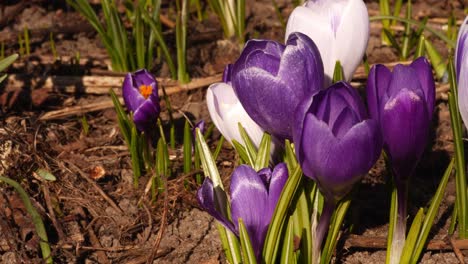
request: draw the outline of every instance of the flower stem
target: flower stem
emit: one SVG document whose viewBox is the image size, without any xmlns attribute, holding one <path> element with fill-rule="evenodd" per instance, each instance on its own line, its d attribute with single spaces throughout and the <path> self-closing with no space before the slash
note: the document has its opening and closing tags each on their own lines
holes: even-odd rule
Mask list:
<svg viewBox="0 0 468 264">
<path fill-rule="evenodd" d="M 396 264 L 400 263 L 400 259 L 404 246 L 406 238 L 406 229 L 407 207 L 408 185 L 407 180 L 395 179 L 395 187 L 397 190 L 397 219 L 393 233 L 393 238 L 391 247 L 390 264 Z"/>
<path fill-rule="evenodd" d="M 315 234 L 313 246 L 313 255 L 312 259 L 313 259 L 312 263 L 320 263 L 320 259 L 321 247 L 325 235 L 329 228 L 330 222 L 332 216 L 336 205 L 335 200 L 330 198 L 324 197 L 324 201 L 323 210 L 321 215 L 319 221 Z"/>
</svg>

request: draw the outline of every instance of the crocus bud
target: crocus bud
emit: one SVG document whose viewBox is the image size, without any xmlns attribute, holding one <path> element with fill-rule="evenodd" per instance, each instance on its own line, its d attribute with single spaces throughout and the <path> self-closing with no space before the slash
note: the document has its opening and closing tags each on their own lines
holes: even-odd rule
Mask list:
<svg viewBox="0 0 468 264">
<path fill-rule="evenodd" d="M 420 57 L 408 66 L 401 65 L 397 65 L 392 72 L 383 65 L 374 65 L 370 71 L 367 83 L 367 99 L 369 110 L 371 117 L 379 121 L 384 141 L 384 147 L 391 160 L 394 173 L 397 181 L 405 181 L 413 172 L 427 144 L 434 106 L 435 96 L 435 85 L 430 64 L 424 57 Z"/>
<path fill-rule="evenodd" d="M 304 100 L 296 111 L 294 131 L 294 139 L 297 158 L 305 175 L 315 180 L 326 198 L 333 201 L 339 200 L 351 189 L 353 184 L 366 174 L 379 157 L 382 147 L 382 140 L 377 121 L 367 118 L 366 109 L 357 91 L 345 82 L 338 82 L 327 89 L 317 94 L 310 100 Z"/>
<path fill-rule="evenodd" d="M 257 172 L 252 168 L 246 165 L 242 165 L 235 169 L 232 175 L 230 188 L 231 198 L 231 216 L 232 222 L 218 210 L 216 205 L 220 202 L 215 200 L 215 192 L 213 184 L 210 178 L 205 178 L 204 182 L 197 194 L 197 198 L 201 207 L 219 221 L 227 228 L 239 237 L 238 219 L 242 218 L 250 238 L 257 260 L 261 261 L 261 253 L 270 222 L 282 190 L 288 178 L 288 172 L 285 163 L 280 163 L 272 170 L 268 168 L 263 169 Z"/>
<path fill-rule="evenodd" d="M 288 20 L 286 31 L 286 39 L 294 32 L 300 32 L 305 34 L 311 38 L 317 46 L 320 52 L 324 66 L 326 82 L 326 86 L 330 84 L 333 77 L 335 63 L 339 60 L 342 66 L 345 79 L 349 81 L 362 59 L 366 49 L 369 37 L 369 19 L 367 9 L 365 3 L 361 0 L 310 0 L 305 2 L 303 6 L 296 7 L 290 16 Z"/>
<path fill-rule="evenodd" d="M 157 81 L 154 78 L 147 70 L 143 69 L 132 73 L 128 73 L 125 77 L 123 84 L 123 88 L 122 92 L 124 101 L 126 106 L 129 111 L 133 112 L 133 120 L 138 130 L 147 132 L 155 127 L 158 116 L 159 116 L 160 110 Z"/>
<path fill-rule="evenodd" d="M 466 17 L 460 29 L 457 42 L 455 57 L 456 73 L 457 77 L 458 89 L 458 101 L 460 113 L 466 127 L 468 124 L 468 17 Z"/>
<path fill-rule="evenodd" d="M 248 41 L 238 60 L 233 65 L 230 71 L 233 87 L 242 105 L 251 118 L 266 131 L 280 139 L 292 138 L 292 118 L 295 109 L 303 99 L 311 96 L 323 87 L 323 67 L 319 52 L 312 40 L 304 34 L 295 33 L 290 35 L 285 46 L 277 42 L 264 40 L 252 40 Z"/>
</svg>

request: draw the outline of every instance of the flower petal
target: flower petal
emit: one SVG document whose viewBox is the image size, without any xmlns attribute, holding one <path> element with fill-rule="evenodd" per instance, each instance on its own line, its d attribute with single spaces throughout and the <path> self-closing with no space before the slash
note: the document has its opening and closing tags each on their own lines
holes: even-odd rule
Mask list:
<svg viewBox="0 0 468 264">
<path fill-rule="evenodd" d="M 411 175 L 425 148 L 428 138 L 428 133 L 430 122 L 428 116 L 424 99 L 420 94 L 416 94 L 414 90 L 402 89 L 399 93 L 390 98 L 385 105 L 381 114 L 381 124 L 383 136 L 385 143 L 385 147 L 392 160 L 392 165 L 398 177 L 405 179 Z"/>
<path fill-rule="evenodd" d="M 455 55 L 455 61 L 457 80 L 460 78 L 461 72 L 461 66 L 463 62 L 463 54 L 468 48 L 468 16 L 467 16 L 461 26 L 458 35 L 456 48 Z"/>
<path fill-rule="evenodd" d="M 210 86 L 207 91 L 207 105 L 212 121 L 221 133 L 231 144 L 233 139 L 239 142 L 243 142 L 242 138 L 239 131 L 238 124 L 240 122 L 247 132 L 247 133 L 256 146 L 258 147 L 263 136 L 263 131 L 258 124 L 253 121 L 242 106 L 232 88 L 229 84 L 223 83 L 215 83 Z"/>
<path fill-rule="evenodd" d="M 345 6 L 335 5 L 340 8 L 341 13 L 335 14 L 341 16 L 341 21 L 336 33 L 336 39 L 332 42 L 334 54 L 335 62 L 331 62 L 334 68 L 336 60 L 340 60 L 343 70 L 345 80 L 351 80 L 354 72 L 361 62 L 367 47 L 369 36 L 369 17 L 365 3 L 361 0 L 348 0 Z M 328 1 L 331 2 L 341 2 L 339 1 Z"/>
<path fill-rule="evenodd" d="M 141 86 L 142 85 L 150 85 L 156 83 L 156 81 L 152 75 L 145 69 L 141 69 L 133 73 L 134 83 L 137 88 Z"/>
<path fill-rule="evenodd" d="M 134 113 L 134 119 L 133 119 L 136 126 L 139 131 L 148 131 L 155 127 L 156 125 L 157 118 L 159 115 L 160 111 L 160 107 L 159 103 L 155 103 L 151 100 L 145 100 L 140 106 Z"/>
<path fill-rule="evenodd" d="M 285 37 L 287 42 L 287 40 L 293 32 L 301 32 L 311 38 L 317 47 L 320 53 L 324 71 L 325 71 L 325 81 L 324 85 L 328 86 L 331 82 L 333 75 L 336 59 L 331 57 L 333 56 L 332 45 L 334 41 L 334 37 L 331 30 L 328 18 L 310 8 L 302 6 L 299 6 L 294 9 L 288 20 Z"/>
<path fill-rule="evenodd" d="M 206 177 L 202 185 L 197 192 L 197 199 L 201 207 L 212 216 L 217 220 L 224 226 L 233 232 L 233 233 L 238 234 L 233 224 L 220 213 L 220 209 L 215 200 L 215 192 L 212 180 L 208 177 Z"/>
<path fill-rule="evenodd" d="M 465 49 L 463 52 L 461 60 L 460 71 L 458 82 L 458 100 L 459 110 L 465 125 L 466 126 L 468 126 L 468 47 L 467 45 Z"/>
<path fill-rule="evenodd" d="M 389 85 L 391 78 L 392 74 L 388 68 L 381 64 L 377 64 L 371 68 L 367 82 L 366 94 L 368 107 L 371 118 L 378 120 L 380 115 L 381 104 L 385 104 L 386 100 L 386 91 Z"/>
<path fill-rule="evenodd" d="M 238 219 L 242 217 L 252 243 L 252 246 L 257 256 L 261 252 L 266 234 L 270 220 L 265 217 L 268 212 L 268 191 L 262 180 L 257 173 L 257 172 L 247 165 L 241 165 L 233 172 L 231 180 L 231 215 L 235 226 L 238 227 Z"/>
<path fill-rule="evenodd" d="M 432 68 L 428 60 L 424 57 L 420 57 L 411 63 L 410 67 L 415 70 L 417 76 L 420 81 L 422 89 L 424 93 L 426 103 L 427 111 L 428 109 L 429 120 L 431 120 L 433 115 L 435 98 L 435 84 L 432 72 Z"/>
<path fill-rule="evenodd" d="M 304 124 L 304 134 L 313 135 L 303 139 L 301 147 L 304 153 L 304 163 L 300 163 L 306 176 L 314 175 L 311 177 L 318 182 L 321 189 L 328 198 L 333 199 L 340 199 L 351 189 L 353 184 L 357 181 L 373 166 L 379 155 L 382 144 L 382 140 L 378 128 L 378 123 L 373 120 L 366 120 L 357 124 L 346 133 L 341 140 L 336 138 L 325 123 L 319 120 L 314 115 L 310 114 L 306 117 Z M 303 166 L 305 162 L 308 166 Z"/>
<path fill-rule="evenodd" d="M 280 163 L 276 165 L 271 174 L 271 179 L 269 183 L 268 198 L 268 212 L 265 217 L 271 219 L 285 184 L 288 178 L 288 172 L 287 167 L 285 163 Z"/>
<path fill-rule="evenodd" d="M 128 73 L 125 77 L 123 82 L 122 91 L 122 96 L 124 100 L 125 104 L 129 111 L 130 111 L 134 112 L 145 100 L 145 98 L 141 95 L 140 91 L 136 88 L 136 84 L 135 84 L 131 73 Z"/>
</svg>

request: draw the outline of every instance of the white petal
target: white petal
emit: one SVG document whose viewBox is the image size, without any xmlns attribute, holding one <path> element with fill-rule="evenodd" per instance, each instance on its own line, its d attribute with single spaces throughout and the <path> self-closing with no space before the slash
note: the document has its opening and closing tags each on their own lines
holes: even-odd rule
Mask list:
<svg viewBox="0 0 468 264">
<path fill-rule="evenodd" d="M 367 47 L 369 36 L 369 19 L 366 6 L 362 0 L 350 0 L 343 11 L 343 15 L 341 19 L 341 22 L 336 35 L 336 40 L 333 42 L 334 46 L 334 57 L 342 63 L 344 75 L 346 80 L 351 80 L 354 72 L 361 62 Z"/>
<path fill-rule="evenodd" d="M 335 65 L 338 59 L 343 67 L 345 79 L 349 81 L 352 77 L 352 75 L 361 61 L 366 49 L 369 36 L 369 19 L 367 9 L 362 0 L 309 0 L 303 6 L 295 8 L 288 21 L 286 32 L 286 40 L 291 32 L 300 32 L 309 36 L 316 44 L 320 52 L 324 65 L 324 71 L 329 83 L 332 78 Z"/>
<path fill-rule="evenodd" d="M 464 123 L 467 128 L 468 126 L 468 49 L 466 46 L 462 54 L 461 59 L 460 72 L 458 82 L 458 98 L 459 110 L 462 117 Z"/>
<path fill-rule="evenodd" d="M 229 84 L 223 83 L 215 83 L 208 88 L 207 95 L 207 103 L 209 112 L 214 124 L 223 135 L 231 143 L 233 139 L 243 144 L 243 141 L 238 128 L 238 123 L 241 123 L 256 146 L 258 147 L 261 141 L 264 132 L 250 117 L 242 106 L 233 89 Z"/>
</svg>

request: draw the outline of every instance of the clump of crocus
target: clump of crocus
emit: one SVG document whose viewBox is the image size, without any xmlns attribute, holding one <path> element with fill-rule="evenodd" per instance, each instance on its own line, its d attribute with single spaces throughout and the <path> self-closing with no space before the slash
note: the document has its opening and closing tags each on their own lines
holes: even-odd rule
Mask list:
<svg viewBox="0 0 468 264">
<path fill-rule="evenodd" d="M 326 84 L 330 84 L 332 79 L 336 62 L 340 61 L 343 71 L 345 79 L 349 81 L 363 58 L 367 45 L 369 37 L 369 19 L 367 9 L 365 3 L 361 0 L 307 0 L 303 6 L 296 7 L 289 17 L 286 30 L 286 39 L 294 32 L 300 32 L 305 34 L 311 38 L 317 46 L 320 52 L 324 65 Z"/>
<path fill-rule="evenodd" d="M 281 140 L 292 138 L 292 123 L 295 109 L 303 99 L 313 96 L 323 85 L 323 67 L 319 51 L 311 39 L 302 33 L 294 33 L 289 36 L 286 46 L 273 41 L 261 40 L 252 40 L 248 41 L 238 60 L 232 66 L 231 75 L 232 85 L 242 105 L 251 118 L 266 131 Z"/>
<path fill-rule="evenodd" d="M 379 121 L 384 142 L 384 149 L 390 160 L 397 190 L 398 218 L 392 241 L 392 263 L 399 261 L 405 240 L 406 224 L 406 210 L 408 181 L 422 155 L 428 140 L 431 121 L 434 108 L 435 94 L 435 85 L 430 64 L 425 58 L 420 57 L 408 66 L 398 64 L 392 72 L 383 65 L 376 65 L 371 69 L 367 83 L 367 101 L 371 117 Z"/>
<path fill-rule="evenodd" d="M 223 77 L 223 82 L 210 85 L 207 91 L 206 100 L 211 119 L 220 132 L 231 144 L 234 139 L 239 142 L 243 142 L 242 138 L 239 131 L 239 123 L 243 126 L 254 144 L 258 147 L 261 141 L 264 131 L 252 120 L 243 107 L 236 95 L 231 85 L 231 78 L 230 73 L 231 65 L 228 65 L 225 69 Z"/>
<path fill-rule="evenodd" d="M 307 99 L 298 107 L 296 112 L 293 137 L 295 144 L 296 156 L 305 175 L 315 181 L 323 194 L 325 199 L 323 211 L 320 218 L 314 242 L 314 257 L 318 255 L 323 238 L 329 225 L 330 219 L 337 202 L 350 191 L 354 183 L 360 180 L 374 164 L 379 157 L 382 147 L 382 139 L 377 120 L 368 119 L 366 109 L 357 91 L 345 82 L 338 82 L 327 89 L 317 94 L 311 99 Z"/>
<path fill-rule="evenodd" d="M 226 213 L 218 209 L 227 207 L 218 204 L 221 202 L 216 199 L 216 195 L 212 180 L 208 177 L 204 180 L 203 184 L 197 193 L 197 198 L 201 207 L 210 214 L 228 229 L 239 237 L 239 232 L 238 219 L 242 219 L 246 228 L 258 261 L 260 262 L 264 242 L 271 219 L 283 188 L 288 178 L 288 173 L 286 165 L 283 162 L 275 166 L 273 170 L 266 168 L 257 172 L 251 167 L 246 165 L 242 165 L 236 168 L 233 173 L 231 179 L 230 193 L 231 201 L 231 220 Z"/>
<path fill-rule="evenodd" d="M 160 112 L 160 108 L 157 81 L 147 70 L 143 69 L 132 73 L 128 73 L 125 77 L 123 84 L 123 89 L 122 93 L 125 104 L 129 111 L 133 112 L 133 120 L 136 127 L 140 132 L 150 132 L 156 126 L 156 122 Z"/>
<path fill-rule="evenodd" d="M 456 49 L 455 58 L 456 73 L 458 86 L 458 102 L 460 113 L 466 127 L 468 124 L 468 17 L 466 17 L 459 31 Z"/>
</svg>

